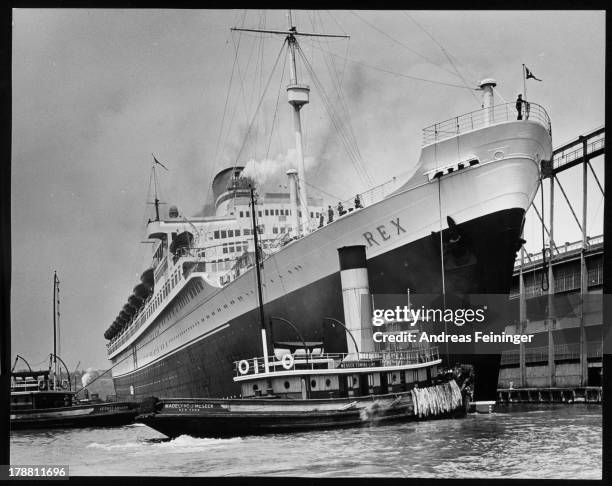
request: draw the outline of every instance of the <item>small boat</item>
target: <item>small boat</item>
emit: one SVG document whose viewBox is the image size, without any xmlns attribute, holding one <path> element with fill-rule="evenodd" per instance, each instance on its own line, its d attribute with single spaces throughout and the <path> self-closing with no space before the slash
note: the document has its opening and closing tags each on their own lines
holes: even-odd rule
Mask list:
<svg viewBox="0 0 612 486">
<path fill-rule="evenodd" d="M 50 356 L 48 370 L 33 370 L 27 361 L 18 354 L 11 372 L 10 401 L 10 425 L 12 430 L 27 429 L 116 426 L 132 423 L 136 415 L 136 404 L 132 402 L 110 402 L 83 400 L 79 401 L 76 397 L 78 391 L 72 391 L 70 374 L 66 365 L 57 353 L 59 318 L 59 280 L 54 272 L 53 283 L 53 316 L 54 350 Z M 20 358 L 27 367 L 28 371 L 14 371 Z M 60 364 L 65 368 L 66 378 L 62 378 Z"/>
<path fill-rule="evenodd" d="M 442 361 L 435 346 L 416 345 L 411 349 L 375 351 L 371 331 L 363 324 L 370 318 L 368 282 L 365 246 L 338 248 L 345 315 L 352 316 L 347 325 L 339 322 L 346 330 L 348 353 L 324 353 L 322 342 L 306 342 L 293 324 L 285 318 L 270 316 L 270 321 L 277 320 L 291 326 L 301 340 L 294 342 L 269 342 L 263 312 L 258 252 L 255 251 L 263 356 L 235 361 L 233 381 L 241 386 L 241 398 L 163 398 L 149 397 L 142 402 L 136 420 L 172 438 L 184 435 L 199 437 L 224 437 L 356 426 L 402 420 L 416 420 L 428 418 L 456 417 L 466 414 L 469 404 L 467 383 L 470 377 L 438 369 Z M 253 230 L 254 246 L 258 249 L 257 232 Z M 251 188 L 251 205 L 255 207 L 254 193 Z"/>
<path fill-rule="evenodd" d="M 61 381 L 53 380 L 53 374 L 51 370 L 33 370 L 13 372 L 11 376 L 10 426 L 12 430 L 50 428 L 95 427 L 125 425 L 133 422 L 136 415 L 136 404 L 132 402 L 101 402 L 79 403 L 75 396 L 77 391 L 71 390 L 69 378 Z"/>
</svg>

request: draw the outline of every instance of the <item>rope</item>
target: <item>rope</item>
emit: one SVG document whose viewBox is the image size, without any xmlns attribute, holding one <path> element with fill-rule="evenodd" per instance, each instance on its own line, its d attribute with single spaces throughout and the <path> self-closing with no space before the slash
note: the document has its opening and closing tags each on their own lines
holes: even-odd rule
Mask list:
<svg viewBox="0 0 612 486">
<path fill-rule="evenodd" d="M 542 260 L 541 283 L 541 288 L 544 292 L 549 290 L 549 281 L 547 271 L 545 240 L 544 212 L 544 202 L 543 183 L 543 179 L 541 175 L 540 178 L 541 205 L 542 213 L 542 225 L 541 229 L 542 243 Z M 550 239 L 551 259 L 552 257 L 552 250 L 554 243 L 551 237 Z M 553 183 L 551 178 L 551 185 Z"/>
</svg>

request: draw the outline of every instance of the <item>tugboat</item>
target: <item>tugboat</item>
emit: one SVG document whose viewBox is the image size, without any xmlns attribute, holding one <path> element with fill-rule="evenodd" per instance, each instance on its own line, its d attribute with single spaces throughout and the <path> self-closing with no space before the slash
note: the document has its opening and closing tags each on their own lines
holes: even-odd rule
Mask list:
<svg viewBox="0 0 612 486">
<path fill-rule="evenodd" d="M 233 381 L 241 386 L 241 398 L 149 398 L 143 401 L 137 420 L 172 438 L 184 435 L 199 437 L 224 437 L 352 426 L 393 421 L 462 416 L 466 411 L 469 403 L 466 391 L 467 381 L 438 369 L 442 362 L 436 347 L 416 346 L 412 349 L 375 351 L 370 322 L 371 312 L 365 245 L 338 248 L 345 315 L 350 319 L 346 325 L 338 321 L 345 329 L 348 353 L 324 353 L 323 342 L 306 342 L 293 324 L 287 319 L 271 316 L 270 321 L 277 320 L 290 326 L 300 339 L 295 342 L 270 342 L 267 337 L 262 299 L 259 252 L 255 252 L 263 356 L 235 361 Z M 251 206 L 255 208 L 254 192 L 251 187 Z M 255 248 L 259 248 L 256 231 L 253 231 Z M 257 226 L 253 209 L 253 227 Z"/>
<path fill-rule="evenodd" d="M 42 428 L 94 427 L 126 425 L 133 422 L 136 414 L 136 404 L 129 402 L 103 402 L 80 404 L 76 397 L 77 391 L 72 391 L 70 376 L 67 366 L 57 354 L 57 335 L 59 310 L 59 281 L 56 273 L 54 273 L 53 306 L 54 352 L 50 356 L 48 370 L 33 370 L 27 361 L 17 354 L 11 375 L 10 424 L 12 430 Z M 20 358 L 27 367 L 28 371 L 13 371 Z M 61 378 L 59 362 L 65 368 L 66 378 Z"/>
</svg>

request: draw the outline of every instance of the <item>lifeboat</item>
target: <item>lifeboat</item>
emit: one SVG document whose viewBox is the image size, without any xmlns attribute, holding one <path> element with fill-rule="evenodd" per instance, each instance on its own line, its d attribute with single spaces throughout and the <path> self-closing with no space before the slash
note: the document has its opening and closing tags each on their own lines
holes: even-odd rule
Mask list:
<svg viewBox="0 0 612 486">
<path fill-rule="evenodd" d="M 141 299 L 145 299 L 150 295 L 152 291 L 151 287 L 148 286 L 143 283 L 141 283 L 134 287 L 133 291 L 135 296 L 141 298 Z"/>
<path fill-rule="evenodd" d="M 129 304 L 130 303 L 126 303 L 123 307 L 123 311 L 130 316 L 133 316 L 136 312 L 137 309 Z"/>
<path fill-rule="evenodd" d="M 154 282 L 154 269 L 151 267 L 144 271 L 141 276 L 141 282 L 147 286 L 153 288 Z"/>
<path fill-rule="evenodd" d="M 134 294 L 132 294 L 128 299 L 128 304 L 137 309 L 139 309 L 141 306 L 143 302 L 143 298 L 140 297 Z"/>
<path fill-rule="evenodd" d="M 180 233 L 175 237 L 170 245 L 169 249 L 171 253 L 175 254 L 179 249 L 184 248 L 188 248 L 192 246 L 193 240 L 193 234 L 187 231 L 185 231 Z"/>
<path fill-rule="evenodd" d="M 130 319 L 130 315 L 124 310 L 122 310 L 121 312 L 120 310 L 119 316 L 122 320 L 123 321 L 122 324 L 123 324 L 127 323 Z"/>
</svg>

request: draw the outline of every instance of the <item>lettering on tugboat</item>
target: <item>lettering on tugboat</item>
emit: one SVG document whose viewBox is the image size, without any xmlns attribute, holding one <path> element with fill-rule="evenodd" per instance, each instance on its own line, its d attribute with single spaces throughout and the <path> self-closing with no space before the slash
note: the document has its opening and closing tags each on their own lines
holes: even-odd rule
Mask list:
<svg viewBox="0 0 612 486">
<path fill-rule="evenodd" d="M 208 403 L 164 403 L 164 409 L 169 409 L 174 412 L 183 413 L 189 413 L 198 412 L 202 410 L 211 409 L 216 409 L 219 411 L 223 411 L 228 409 L 219 404 L 215 403 Z"/>
<path fill-rule="evenodd" d="M 403 232 L 407 232 L 404 228 L 400 223 L 400 218 L 398 217 L 390 221 L 391 226 L 390 230 L 384 225 L 377 226 L 374 232 L 364 232 L 363 235 L 370 248 L 375 244 L 380 246 L 380 244 L 376 238 L 378 238 L 384 241 L 391 239 L 392 235 L 396 236 Z M 392 233 L 391 235 L 387 232 L 389 231 Z"/>
</svg>

